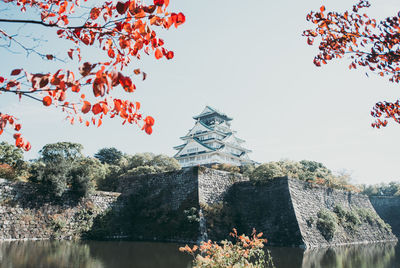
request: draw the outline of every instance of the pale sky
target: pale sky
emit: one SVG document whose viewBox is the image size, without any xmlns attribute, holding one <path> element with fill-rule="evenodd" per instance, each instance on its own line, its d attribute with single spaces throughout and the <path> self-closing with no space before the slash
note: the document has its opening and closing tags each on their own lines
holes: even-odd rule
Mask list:
<svg viewBox="0 0 400 268">
<path fill-rule="evenodd" d="M 149 136 L 134 126 L 128 125 L 122 126 L 120 120 L 105 120 L 100 128 L 77 125 L 72 126 L 62 119 L 66 116 L 58 109 L 50 109 L 28 99 L 19 102 L 15 96 L 0 95 L 0 111 L 11 113 L 19 117 L 23 127 L 22 132 L 32 145 L 32 150 L 24 155 L 26 159 L 35 158 L 44 144 L 60 141 L 69 141 L 83 143 L 86 155 L 92 155 L 102 147 L 115 147 L 126 153 L 149 152 L 166 154 L 171 156 L 175 153 L 172 147 L 180 144 L 179 137 L 184 136 L 194 124 L 193 116 L 201 112 L 205 105 L 209 105 L 233 117 L 232 127 L 237 131 L 237 136 L 247 141 L 246 146 L 252 150 L 251 158 L 259 162 L 277 161 L 281 159 L 301 160 L 305 159 L 321 162 L 334 171 L 345 169 L 351 173 L 355 183 L 375 183 L 400 179 L 398 172 L 400 160 L 398 138 L 400 134 L 400 125 L 390 122 L 389 126 L 379 130 L 371 128 L 370 110 L 377 101 L 388 100 L 393 101 L 400 97 L 400 85 L 390 83 L 387 79 L 371 74 L 367 78 L 364 70 L 348 70 L 348 60 L 334 61 L 321 68 L 315 67 L 312 62 L 317 50 L 317 46 L 308 46 L 301 32 L 311 26 L 304 18 L 310 10 L 318 10 L 323 3 L 328 11 L 350 9 L 354 1 L 340 0 L 267 1 L 263 0 L 231 1 L 223 0 L 170 0 L 170 11 L 182 11 L 186 16 L 186 23 L 179 28 L 160 33 L 166 43 L 166 47 L 175 52 L 175 58 L 169 61 L 146 57 L 132 65 L 131 69 L 139 67 L 149 74 L 145 82 L 137 81 L 137 92 L 131 96 L 142 104 L 142 113 L 155 117 L 156 123 L 153 134 Z M 63 66 L 57 63 L 49 64 L 32 55 L 12 54 L 3 49 L 1 55 L 0 76 L 7 76 L 12 69 L 23 67 L 34 72 L 47 72 Z M 395 15 L 400 9 L 400 2 L 396 0 L 374 1 L 366 12 L 379 18 Z M 41 49 L 66 57 L 65 45 L 50 41 L 41 43 Z M 20 30 L 20 35 L 40 32 L 44 39 L 55 35 L 39 27 L 26 26 Z M 14 142 L 11 134 L 7 133 L 0 136 L 0 141 Z M 97 50 L 88 50 L 89 59 L 97 56 Z M 10 27 L 0 23 L 0 28 Z M 6 5 L 1 2 L 0 11 Z M 22 18 L 21 13 L 14 13 Z"/>
</svg>

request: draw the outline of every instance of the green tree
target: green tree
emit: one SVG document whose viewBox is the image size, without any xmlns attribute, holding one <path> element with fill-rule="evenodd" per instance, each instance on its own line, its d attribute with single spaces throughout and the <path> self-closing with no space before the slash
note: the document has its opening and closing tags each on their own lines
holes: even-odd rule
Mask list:
<svg viewBox="0 0 400 268">
<path fill-rule="evenodd" d="M 6 142 L 0 142 L 0 162 L 1 166 L 0 171 L 0 177 L 4 177 L 8 179 L 16 179 L 17 177 L 21 178 L 27 176 L 29 168 L 29 164 L 23 160 L 23 153 L 22 149 L 16 147 Z"/>
<path fill-rule="evenodd" d="M 89 194 L 94 190 L 95 182 L 104 180 L 107 170 L 98 159 L 86 157 L 82 155 L 83 146 L 81 144 L 65 142 L 45 145 L 40 152 L 41 155 L 37 161 L 32 164 L 30 181 L 41 184 L 44 193 L 57 197 L 61 197 L 68 189 L 76 196 L 80 198 Z"/>
<path fill-rule="evenodd" d="M 104 164 L 105 163 L 113 165 L 118 165 L 121 160 L 123 157 L 123 153 L 117 149 L 113 147 L 109 148 L 103 148 L 98 151 L 94 156 L 96 158 L 100 160 L 100 162 Z"/>
<path fill-rule="evenodd" d="M 117 189 L 119 178 L 126 176 L 132 176 L 167 172 L 182 169 L 179 163 L 176 159 L 163 155 L 155 155 L 152 153 L 139 153 L 134 155 L 125 155 L 120 162 L 119 165 L 107 165 L 108 172 L 105 179 L 98 184 L 98 188 L 102 190 L 113 191 Z"/>
<path fill-rule="evenodd" d="M 280 177 L 285 176 L 280 165 L 276 162 L 268 162 L 270 163 L 266 163 L 262 164 L 255 168 L 253 172 L 251 173 L 250 178 L 251 180 L 256 181 L 263 182 L 268 181 L 276 177 Z"/>
<path fill-rule="evenodd" d="M 41 155 L 40 160 L 44 161 L 45 162 L 53 162 L 57 161 L 61 159 L 68 161 L 73 161 L 76 159 L 83 157 L 82 153 L 83 147 L 83 145 L 77 143 L 65 142 L 56 142 L 58 143 L 49 144 L 45 145 L 39 152 Z"/>
</svg>

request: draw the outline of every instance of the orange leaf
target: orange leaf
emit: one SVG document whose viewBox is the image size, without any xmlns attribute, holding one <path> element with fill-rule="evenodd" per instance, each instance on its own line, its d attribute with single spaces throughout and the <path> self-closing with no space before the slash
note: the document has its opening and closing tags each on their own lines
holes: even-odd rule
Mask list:
<svg viewBox="0 0 400 268">
<path fill-rule="evenodd" d="M 145 128 L 145 132 L 149 135 L 152 134 L 152 127 L 151 126 L 147 126 L 146 124 Z"/>
<path fill-rule="evenodd" d="M 48 106 L 50 106 L 52 104 L 52 100 L 51 97 L 47 96 L 45 96 L 42 101 L 43 103 L 43 105 Z"/>
<path fill-rule="evenodd" d="M 89 112 L 91 108 L 91 106 L 90 102 L 86 101 L 84 101 L 81 111 L 85 114 Z"/>
<path fill-rule="evenodd" d="M 321 6 L 320 9 L 321 12 L 324 12 L 325 10 L 325 6 Z"/>
<path fill-rule="evenodd" d="M 95 103 L 97 104 L 93 105 L 92 110 L 92 112 L 96 115 L 100 113 L 100 111 L 101 113 L 103 109 L 101 107 L 99 103 Z"/>
<path fill-rule="evenodd" d="M 153 117 L 149 116 L 147 116 L 144 120 L 146 124 L 147 125 L 152 126 L 154 125 L 154 121 L 155 121 Z"/>
<path fill-rule="evenodd" d="M 163 53 L 158 49 L 156 49 L 155 54 L 156 59 L 159 59 L 163 57 Z"/>
</svg>

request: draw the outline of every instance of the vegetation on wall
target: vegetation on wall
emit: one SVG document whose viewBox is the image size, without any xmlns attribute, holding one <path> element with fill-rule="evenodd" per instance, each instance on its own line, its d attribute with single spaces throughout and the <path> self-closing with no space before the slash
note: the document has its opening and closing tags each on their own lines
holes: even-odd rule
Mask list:
<svg viewBox="0 0 400 268">
<path fill-rule="evenodd" d="M 264 163 L 257 166 L 253 165 L 247 165 L 239 167 L 226 164 L 213 165 L 212 168 L 233 173 L 240 173 L 247 177 L 252 181 L 256 183 L 266 183 L 275 178 L 287 176 L 293 178 L 326 186 L 337 189 L 359 192 L 360 190 L 349 182 L 351 178 L 349 174 L 342 172 L 336 175 L 322 163 L 307 160 L 303 160 L 298 162 L 289 160 L 280 160 L 282 161 Z"/>
<path fill-rule="evenodd" d="M 344 208 L 341 204 L 336 204 L 333 209 L 333 211 L 326 209 L 322 209 L 318 212 L 317 217 L 316 226 L 317 228 L 327 241 L 331 241 L 339 227 L 344 228 L 348 232 L 356 232 L 363 223 L 368 224 L 372 226 L 376 226 L 380 229 L 387 232 L 391 232 L 391 227 L 380 218 L 373 210 L 365 208 L 349 209 Z M 308 224 L 311 225 L 313 224 L 313 220 L 308 220 Z"/>
<path fill-rule="evenodd" d="M 333 239 L 335 233 L 336 233 L 338 226 L 336 215 L 332 212 L 326 209 L 322 209 L 318 212 L 317 217 L 318 217 L 317 222 L 317 227 L 318 229 L 324 237 L 325 239 L 329 241 Z"/>
<path fill-rule="evenodd" d="M 173 171 L 181 169 L 179 162 L 175 159 L 164 155 L 157 155 L 150 153 L 139 153 L 134 155 L 124 155 L 119 159 L 118 164 L 105 164 L 108 170 L 105 180 L 99 182 L 98 187 L 100 190 L 111 191 L 115 191 L 117 187 L 119 179 L 120 179 L 126 176 L 132 176 L 150 174 Z M 97 155 L 103 150 L 102 148 Z"/>
</svg>

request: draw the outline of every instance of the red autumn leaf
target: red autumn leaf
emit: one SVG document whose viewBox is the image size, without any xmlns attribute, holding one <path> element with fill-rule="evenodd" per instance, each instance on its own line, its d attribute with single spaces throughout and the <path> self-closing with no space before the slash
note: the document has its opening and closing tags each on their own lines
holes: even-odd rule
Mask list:
<svg viewBox="0 0 400 268">
<path fill-rule="evenodd" d="M 0 75 L 0 83 L 4 83 L 5 80 L 3 76 L 2 78 Z"/>
<path fill-rule="evenodd" d="M 66 95 L 65 91 L 61 91 L 60 94 L 59 98 L 57 99 L 60 101 L 65 101 L 66 97 Z"/>
<path fill-rule="evenodd" d="M 97 104 L 93 105 L 92 110 L 92 112 L 96 115 L 102 112 L 102 109 L 99 103 L 95 103 Z"/>
<path fill-rule="evenodd" d="M 168 52 L 166 56 L 167 59 L 169 60 L 173 58 L 174 56 L 174 52 L 172 51 L 168 51 Z"/>
<path fill-rule="evenodd" d="M 87 101 L 84 101 L 81 111 L 83 111 L 81 112 L 85 114 L 88 113 L 91 109 L 91 103 Z"/>
<path fill-rule="evenodd" d="M 138 73 L 139 75 L 141 71 L 140 70 L 140 69 L 135 69 L 134 72 L 134 74 L 138 75 Z"/>
<path fill-rule="evenodd" d="M 153 126 L 154 124 L 154 118 L 150 116 L 147 116 L 144 120 L 146 124 L 146 125 Z"/>
<path fill-rule="evenodd" d="M 106 95 L 105 94 L 105 85 L 104 81 L 100 78 L 96 78 L 93 83 L 93 92 L 95 97 L 102 96 Z"/>
<path fill-rule="evenodd" d="M 52 100 L 51 97 L 47 96 L 45 96 L 42 101 L 43 103 L 43 105 L 48 106 L 50 106 L 52 104 Z"/>
<path fill-rule="evenodd" d="M 101 11 L 99 8 L 92 8 L 91 12 L 90 13 L 90 17 L 92 20 L 96 20 L 99 16 Z"/>
<path fill-rule="evenodd" d="M 89 63 L 90 62 L 86 62 L 81 66 L 79 67 L 79 71 L 82 76 L 86 76 L 90 74 L 91 70 L 96 66 Z"/>
<path fill-rule="evenodd" d="M 73 85 L 71 89 L 72 91 L 77 93 L 78 92 L 80 91 L 80 86 L 78 85 Z"/>
<path fill-rule="evenodd" d="M 54 58 L 54 56 L 50 54 L 47 54 L 46 57 L 48 60 L 53 60 Z"/>
<path fill-rule="evenodd" d="M 147 125 L 146 124 L 144 128 L 145 130 L 145 131 L 148 135 L 152 134 L 152 127 Z"/>
<path fill-rule="evenodd" d="M 180 12 L 179 14 L 178 12 L 177 18 L 175 23 L 175 27 L 176 27 L 184 23 L 186 19 L 185 20 L 185 16 L 184 14 Z"/>
<path fill-rule="evenodd" d="M 73 59 L 73 49 L 70 49 L 67 53 L 70 58 Z"/>
<path fill-rule="evenodd" d="M 110 58 L 114 58 L 115 57 L 115 53 L 113 49 L 109 49 L 108 51 L 108 55 Z"/>
<path fill-rule="evenodd" d="M 156 49 L 155 54 L 156 59 L 159 59 L 163 57 L 163 53 L 158 49 Z"/>
<path fill-rule="evenodd" d="M 12 76 L 15 76 L 20 74 L 22 70 L 23 69 L 14 69 L 11 73 Z"/>
<path fill-rule="evenodd" d="M 158 6 L 162 6 L 164 4 L 164 0 L 154 0 L 154 5 Z"/>
<path fill-rule="evenodd" d="M 19 131 L 21 128 L 21 124 L 16 124 L 14 129 L 16 130 L 14 131 Z"/>
<path fill-rule="evenodd" d="M 128 7 L 129 6 L 121 2 L 118 2 L 116 6 L 116 9 L 119 14 L 123 15 L 126 11 Z"/>
</svg>

